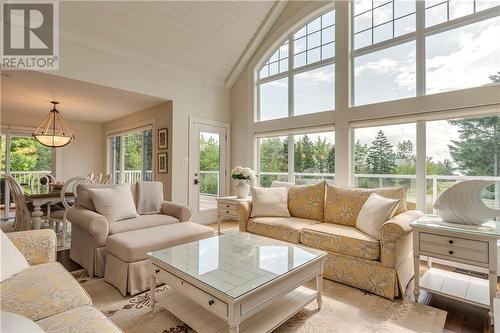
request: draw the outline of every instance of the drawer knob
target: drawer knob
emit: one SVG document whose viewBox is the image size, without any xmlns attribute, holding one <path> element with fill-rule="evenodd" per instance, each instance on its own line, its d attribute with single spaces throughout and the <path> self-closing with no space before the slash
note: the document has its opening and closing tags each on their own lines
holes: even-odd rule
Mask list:
<svg viewBox="0 0 500 333">
<path fill-rule="evenodd" d="M 454 253 L 454 252 L 450 250 L 449 253 L 451 255 L 455 254 Z"/>
<path fill-rule="evenodd" d="M 449 244 L 453 244 L 455 242 L 453 240 L 449 240 Z"/>
<path fill-rule="evenodd" d="M 226 205 L 226 208 L 230 208 L 230 206 L 228 205 Z"/>
<path fill-rule="evenodd" d="M 227 215 L 229 212 L 230 211 L 226 211 Z"/>
<path fill-rule="evenodd" d="M 156 273 L 158 274 L 160 271 L 159 269 L 156 269 L 155 272 Z"/>
<path fill-rule="evenodd" d="M 209 300 L 208 304 L 210 305 L 210 306 L 214 304 L 214 300 Z"/>
</svg>

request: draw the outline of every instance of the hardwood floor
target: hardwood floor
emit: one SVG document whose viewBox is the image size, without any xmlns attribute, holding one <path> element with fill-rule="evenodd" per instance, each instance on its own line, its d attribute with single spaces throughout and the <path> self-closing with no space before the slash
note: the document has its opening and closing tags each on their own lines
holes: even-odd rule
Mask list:
<svg viewBox="0 0 500 333">
<path fill-rule="evenodd" d="M 419 302 L 448 312 L 445 325 L 444 332 L 449 333 L 494 333 L 493 326 L 489 325 L 488 313 L 487 309 L 482 308 L 429 293 L 425 291 L 421 291 Z M 57 252 L 57 259 L 64 267 L 70 271 L 82 269 L 83 268 L 69 258 L 69 250 L 65 250 Z M 239 223 L 232 221 L 223 221 L 221 225 L 221 230 L 237 229 Z M 413 280 L 409 285 L 404 296 L 408 300 L 413 300 Z M 421 275 L 427 268 L 425 262 L 421 262 Z M 442 269 L 447 269 L 451 270 L 453 268 L 435 264 L 433 265 Z M 208 225 L 217 230 L 217 223 Z M 496 285 L 500 288 L 500 283 Z"/>
</svg>

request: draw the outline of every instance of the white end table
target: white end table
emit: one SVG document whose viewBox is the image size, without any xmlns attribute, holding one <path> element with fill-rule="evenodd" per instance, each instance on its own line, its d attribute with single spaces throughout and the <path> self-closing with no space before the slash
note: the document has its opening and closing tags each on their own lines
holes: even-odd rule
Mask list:
<svg viewBox="0 0 500 333">
<path fill-rule="evenodd" d="M 228 197 L 222 197 L 216 198 L 218 206 L 218 235 L 220 235 L 220 231 L 221 225 L 222 220 L 230 220 L 239 221 L 239 215 L 237 209 L 237 204 L 241 202 L 251 202 L 253 198 L 249 197 L 244 199 L 239 199 L 235 196 L 230 196 Z"/>
<path fill-rule="evenodd" d="M 493 221 L 487 222 L 480 226 L 463 225 L 443 222 L 437 215 L 426 215 L 411 224 L 413 231 L 413 245 L 415 277 L 414 293 L 417 302 L 421 289 L 447 297 L 489 309 L 490 321 L 493 325 L 493 301 L 496 296 L 497 278 L 497 241 L 500 237 L 500 223 Z M 432 268 L 431 257 L 488 269 L 489 280 L 463 274 Z M 419 275 L 421 254 L 428 257 L 428 269 L 421 279 Z"/>
</svg>

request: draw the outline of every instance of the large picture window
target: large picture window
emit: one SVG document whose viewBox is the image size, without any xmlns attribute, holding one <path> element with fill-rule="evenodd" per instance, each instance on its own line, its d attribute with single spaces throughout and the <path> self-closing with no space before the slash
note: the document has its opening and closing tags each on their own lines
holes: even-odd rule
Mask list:
<svg viewBox="0 0 500 333">
<path fill-rule="evenodd" d="M 352 14 L 353 30 L 352 34 L 354 91 L 352 101 L 355 106 L 382 102 L 454 90 L 481 86 L 491 83 L 490 77 L 496 74 L 500 67 L 500 44 L 494 42 L 500 33 L 500 21 L 498 7 L 500 2 L 471 0 L 451 1 L 436 0 L 418 1 L 403 1 L 355 0 Z"/>
<path fill-rule="evenodd" d="M 330 132 L 310 132 L 299 134 L 293 134 L 282 136 L 266 136 L 258 138 L 259 163 L 258 168 L 260 186 L 267 187 L 271 186 L 273 181 L 285 181 L 297 184 L 312 184 L 322 180 L 334 183 L 335 155 L 335 144 L 334 131 Z"/>
<path fill-rule="evenodd" d="M 331 10 L 312 20 L 288 36 L 286 41 L 281 44 L 259 69 L 257 82 L 258 92 L 258 112 L 257 121 L 263 121 L 313 113 L 325 111 L 332 111 L 335 107 L 334 96 L 335 92 L 334 77 L 335 67 L 334 63 L 335 47 L 335 11 Z"/>
</svg>

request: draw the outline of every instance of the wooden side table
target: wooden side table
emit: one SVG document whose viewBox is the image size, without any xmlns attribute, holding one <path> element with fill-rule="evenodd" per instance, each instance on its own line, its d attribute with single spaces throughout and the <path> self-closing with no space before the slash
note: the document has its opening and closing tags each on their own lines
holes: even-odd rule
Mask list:
<svg viewBox="0 0 500 333">
<path fill-rule="evenodd" d="M 235 196 L 230 196 L 228 197 L 222 197 L 216 198 L 218 205 L 218 233 L 220 236 L 220 232 L 221 224 L 222 220 L 230 220 L 239 221 L 239 215 L 237 209 L 237 204 L 240 202 L 251 202 L 253 198 L 249 197 L 245 199 L 239 199 Z"/>
<path fill-rule="evenodd" d="M 500 222 L 491 221 L 479 226 L 470 226 L 443 222 L 437 215 L 427 215 L 412 223 L 413 233 L 413 246 L 415 274 L 414 279 L 414 293 L 417 302 L 421 289 L 450 298 L 483 307 L 488 309 L 491 324 L 493 324 L 493 301 L 496 297 L 497 277 L 497 241 L 500 237 Z M 419 272 L 421 254 L 430 258 L 437 258 L 487 269 L 489 276 L 488 280 L 455 272 L 451 272 L 433 268 L 429 258 L 428 264 L 429 268 L 420 279 Z"/>
</svg>

